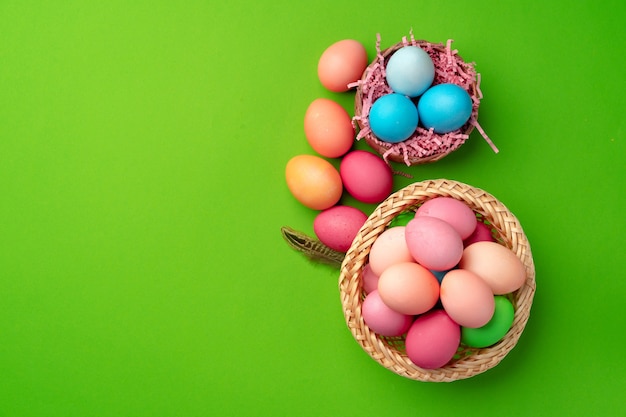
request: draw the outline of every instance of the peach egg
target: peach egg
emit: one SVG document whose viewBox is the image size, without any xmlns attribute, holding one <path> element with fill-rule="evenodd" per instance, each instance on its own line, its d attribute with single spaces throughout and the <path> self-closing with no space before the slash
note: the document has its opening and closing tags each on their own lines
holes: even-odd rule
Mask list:
<svg viewBox="0 0 626 417">
<path fill-rule="evenodd" d="M 414 261 L 407 246 L 405 236 L 405 226 L 397 226 L 384 230 L 373 243 L 369 255 L 369 266 L 374 275 L 379 277 L 388 267 L 394 264 L 402 262 L 410 262 Z"/>
<path fill-rule="evenodd" d="M 493 294 L 489 286 L 478 276 L 472 272 L 460 269 L 456 269 L 447 273 L 444 277 L 441 284 L 440 294 L 441 302 L 447 314 L 457 323 L 461 326 L 472 328 L 477 328 L 483 326 L 488 323 L 493 316 L 495 309 L 495 303 Z"/>
<path fill-rule="evenodd" d="M 362 44 L 356 40 L 346 39 L 334 43 L 327 48 L 322 54 L 318 63 L 318 76 L 322 85 L 329 90 L 335 92 L 344 92 L 349 90 L 348 85 L 360 79 L 368 64 L 368 59 L 366 50 Z"/>
<path fill-rule="evenodd" d="M 494 294 L 501 295 L 515 291 L 522 287 L 526 279 L 526 273 L 525 266 L 512 250 L 496 242 L 484 241 L 471 244 L 464 249 L 461 259 L 459 263 L 459 267 L 471 271 L 482 278 L 490 287 Z"/>
<path fill-rule="evenodd" d="M 304 119 L 304 130 L 307 140 L 313 149 L 322 156 L 330 158 L 337 158 L 347 153 L 353 145 L 355 134 L 350 115 L 340 104 L 330 99 L 324 98 L 318 98 L 311 103 L 306 111 Z"/>
<path fill-rule="evenodd" d="M 434 307 L 439 298 L 439 283 L 433 274 L 428 270 L 419 264 L 412 262 L 404 262 L 395 264 L 387 268 L 380 277 L 378 283 L 378 293 L 385 304 L 395 311 L 403 314 L 412 315 L 416 315 L 424 313 Z"/>
<path fill-rule="evenodd" d="M 317 156 L 304 154 L 295 156 L 288 161 L 285 172 L 286 180 L 288 188 L 294 197 L 305 206 L 315 210 L 323 210 L 331 207 L 337 203 L 341 197 L 343 190 L 342 182 L 338 171 L 329 161 Z"/>
</svg>

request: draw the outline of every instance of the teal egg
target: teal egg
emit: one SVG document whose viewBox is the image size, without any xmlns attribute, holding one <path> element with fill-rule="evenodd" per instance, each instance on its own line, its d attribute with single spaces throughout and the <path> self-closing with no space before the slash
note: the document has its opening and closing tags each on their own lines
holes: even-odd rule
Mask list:
<svg viewBox="0 0 626 417">
<path fill-rule="evenodd" d="M 433 129 L 435 133 L 441 134 L 450 132 L 461 128 L 470 118 L 472 111 L 472 100 L 468 92 L 461 87 L 455 84 L 446 83 L 436 85 L 428 89 L 421 97 L 417 105 L 419 119 L 422 125 L 427 129 Z"/>
</svg>

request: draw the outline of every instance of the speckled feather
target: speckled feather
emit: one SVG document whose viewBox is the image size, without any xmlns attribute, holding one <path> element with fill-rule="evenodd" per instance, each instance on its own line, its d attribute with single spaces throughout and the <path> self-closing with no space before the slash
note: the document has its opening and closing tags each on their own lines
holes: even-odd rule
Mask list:
<svg viewBox="0 0 626 417">
<path fill-rule="evenodd" d="M 345 254 L 330 248 L 317 239 L 295 230 L 286 226 L 281 227 L 281 232 L 285 240 L 289 246 L 305 255 L 309 259 L 315 262 L 327 264 L 336 268 L 340 268 L 344 258 Z"/>
</svg>

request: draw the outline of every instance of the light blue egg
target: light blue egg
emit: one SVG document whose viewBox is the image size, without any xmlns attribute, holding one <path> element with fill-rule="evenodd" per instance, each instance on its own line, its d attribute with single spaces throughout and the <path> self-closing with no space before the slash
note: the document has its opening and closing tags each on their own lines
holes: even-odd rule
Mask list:
<svg viewBox="0 0 626 417">
<path fill-rule="evenodd" d="M 405 46 L 394 52 L 388 61 L 385 68 L 387 83 L 395 93 L 403 94 L 412 97 L 416 97 L 420 95 L 430 87 L 434 79 L 435 73 L 435 68 L 432 60 L 428 53 L 416 46 Z"/>
<path fill-rule="evenodd" d="M 416 129 L 418 124 L 418 114 L 416 106 L 407 96 L 395 93 L 380 96 L 373 104 L 369 112 L 369 121 L 370 127 L 375 136 L 381 140 L 386 142 L 395 143 L 402 142 L 411 136 Z"/>
<path fill-rule="evenodd" d="M 455 84 L 440 84 L 430 87 L 420 98 L 417 107 L 420 120 L 423 126 L 427 129 L 433 128 L 435 133 L 447 133 L 458 129 L 464 125 L 470 118 L 472 111 L 472 101 L 468 92 L 461 87 Z"/>
</svg>

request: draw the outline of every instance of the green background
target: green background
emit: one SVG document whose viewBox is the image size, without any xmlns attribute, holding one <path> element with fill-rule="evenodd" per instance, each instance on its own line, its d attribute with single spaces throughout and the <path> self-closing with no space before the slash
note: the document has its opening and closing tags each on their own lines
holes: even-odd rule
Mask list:
<svg viewBox="0 0 626 417">
<path fill-rule="evenodd" d="M 624 343 L 626 286 L 624 282 L 625 224 L 625 32 L 626 4 L 622 1 L 414 1 L 171 1 L 22 1 L 0 0 L 0 416 L 187 416 L 542 415 L 623 415 L 625 376 Z M 413 31 L 416 38 L 442 43 L 451 38 L 464 59 L 475 62 L 484 95 L 478 120 L 501 151 L 496 155 L 476 131 L 461 149 L 436 164 L 402 169 L 414 178 L 395 177 L 395 189 L 421 179 L 450 178 L 488 190 L 517 214 L 531 243 L 537 272 L 537 290 L 530 321 L 516 348 L 495 368 L 471 379 L 448 384 L 423 383 L 401 378 L 372 361 L 354 341 L 345 324 L 338 293 L 336 269 L 311 263 L 285 245 L 278 230 L 285 224 L 311 234 L 315 212 L 298 205 L 283 181 L 285 164 L 294 154 L 314 154 L 303 134 L 303 115 L 309 103 L 320 96 L 336 99 L 352 114 L 353 94 L 326 92 L 317 81 L 316 62 L 327 45 L 347 37 L 362 41 L 372 59 L 377 32 L 385 48 Z"/>
</svg>

